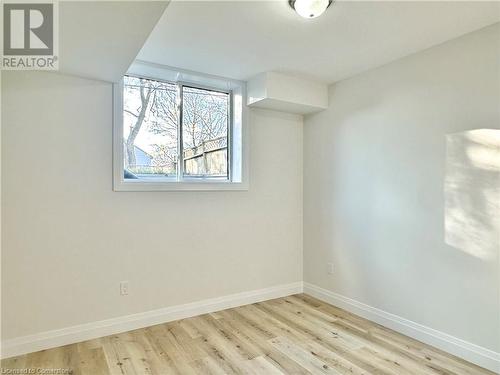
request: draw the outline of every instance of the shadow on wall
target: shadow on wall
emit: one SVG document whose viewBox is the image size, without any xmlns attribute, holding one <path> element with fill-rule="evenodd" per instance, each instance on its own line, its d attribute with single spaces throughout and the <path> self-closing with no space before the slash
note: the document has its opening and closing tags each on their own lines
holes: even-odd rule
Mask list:
<svg viewBox="0 0 500 375">
<path fill-rule="evenodd" d="M 500 129 L 479 129 L 446 135 L 446 173 L 444 186 L 445 210 L 445 243 L 475 257 L 486 260 L 496 257 L 500 249 Z"/>
</svg>

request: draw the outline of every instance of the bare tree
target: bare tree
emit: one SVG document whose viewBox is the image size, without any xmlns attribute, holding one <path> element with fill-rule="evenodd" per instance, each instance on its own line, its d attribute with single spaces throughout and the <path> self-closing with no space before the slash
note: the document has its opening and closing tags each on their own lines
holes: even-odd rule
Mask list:
<svg viewBox="0 0 500 375">
<path fill-rule="evenodd" d="M 149 80 L 141 79 L 139 81 L 140 107 L 136 109 L 135 113 L 128 109 L 124 109 L 124 111 L 135 117 L 135 123 L 130 126 L 130 130 L 129 134 L 125 143 L 126 145 L 128 165 L 130 167 L 136 167 L 135 147 L 134 146 L 136 138 L 143 124 L 149 104 L 152 93 L 154 88 Z"/>
<path fill-rule="evenodd" d="M 183 115 L 184 143 L 185 147 L 196 147 L 208 140 L 227 135 L 228 111 L 228 99 L 226 94 L 221 94 L 204 90 L 191 88 L 187 88 L 184 93 L 183 102 L 184 106 Z"/>
<path fill-rule="evenodd" d="M 177 91 L 175 87 L 164 87 L 157 91 L 151 106 L 151 112 L 155 119 L 151 123 L 149 130 L 153 133 L 168 136 L 168 139 L 177 139 L 178 118 L 177 99 Z"/>
</svg>

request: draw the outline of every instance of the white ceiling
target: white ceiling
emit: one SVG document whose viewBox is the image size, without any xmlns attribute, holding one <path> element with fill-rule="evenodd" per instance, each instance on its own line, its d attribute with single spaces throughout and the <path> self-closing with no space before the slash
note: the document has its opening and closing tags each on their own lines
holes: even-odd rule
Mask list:
<svg viewBox="0 0 500 375">
<path fill-rule="evenodd" d="M 59 8 L 59 55 L 60 61 L 59 72 L 108 81 L 115 82 L 121 79 L 158 21 L 168 4 L 166 0 L 160 1 L 61 1 Z"/>
<path fill-rule="evenodd" d="M 138 59 L 180 68 L 244 80 L 264 71 L 276 71 L 294 74 L 329 83 L 343 79 L 472 31 L 500 21 L 500 2 L 476 2 L 396 1 L 388 2 L 374 1 L 362 2 L 338 1 L 321 17 L 311 20 L 302 19 L 289 8 L 286 0 L 274 1 L 172 1 L 139 54 Z"/>
</svg>

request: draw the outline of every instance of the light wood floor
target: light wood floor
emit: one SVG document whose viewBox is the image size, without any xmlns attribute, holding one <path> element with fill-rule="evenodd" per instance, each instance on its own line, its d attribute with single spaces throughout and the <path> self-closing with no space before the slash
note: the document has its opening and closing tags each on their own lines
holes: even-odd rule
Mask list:
<svg viewBox="0 0 500 375">
<path fill-rule="evenodd" d="M 259 374 L 417 374 L 494 374 L 476 366 L 308 296 L 302 294 L 226 310 L 58 348 L 47 350 L 2 361 L 2 368 L 17 368 L 72 369 L 74 374 L 90 375 L 111 374 Z"/>
</svg>

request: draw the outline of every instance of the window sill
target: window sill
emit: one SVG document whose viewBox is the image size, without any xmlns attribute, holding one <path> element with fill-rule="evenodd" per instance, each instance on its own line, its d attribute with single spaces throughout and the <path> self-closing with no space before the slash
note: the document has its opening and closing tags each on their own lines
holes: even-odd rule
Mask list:
<svg viewBox="0 0 500 375">
<path fill-rule="evenodd" d="M 247 191 L 249 188 L 248 183 L 238 182 L 205 181 L 174 182 L 156 182 L 134 181 L 120 181 L 114 185 L 113 190 L 117 192 L 139 192 L 174 191 Z"/>
</svg>

